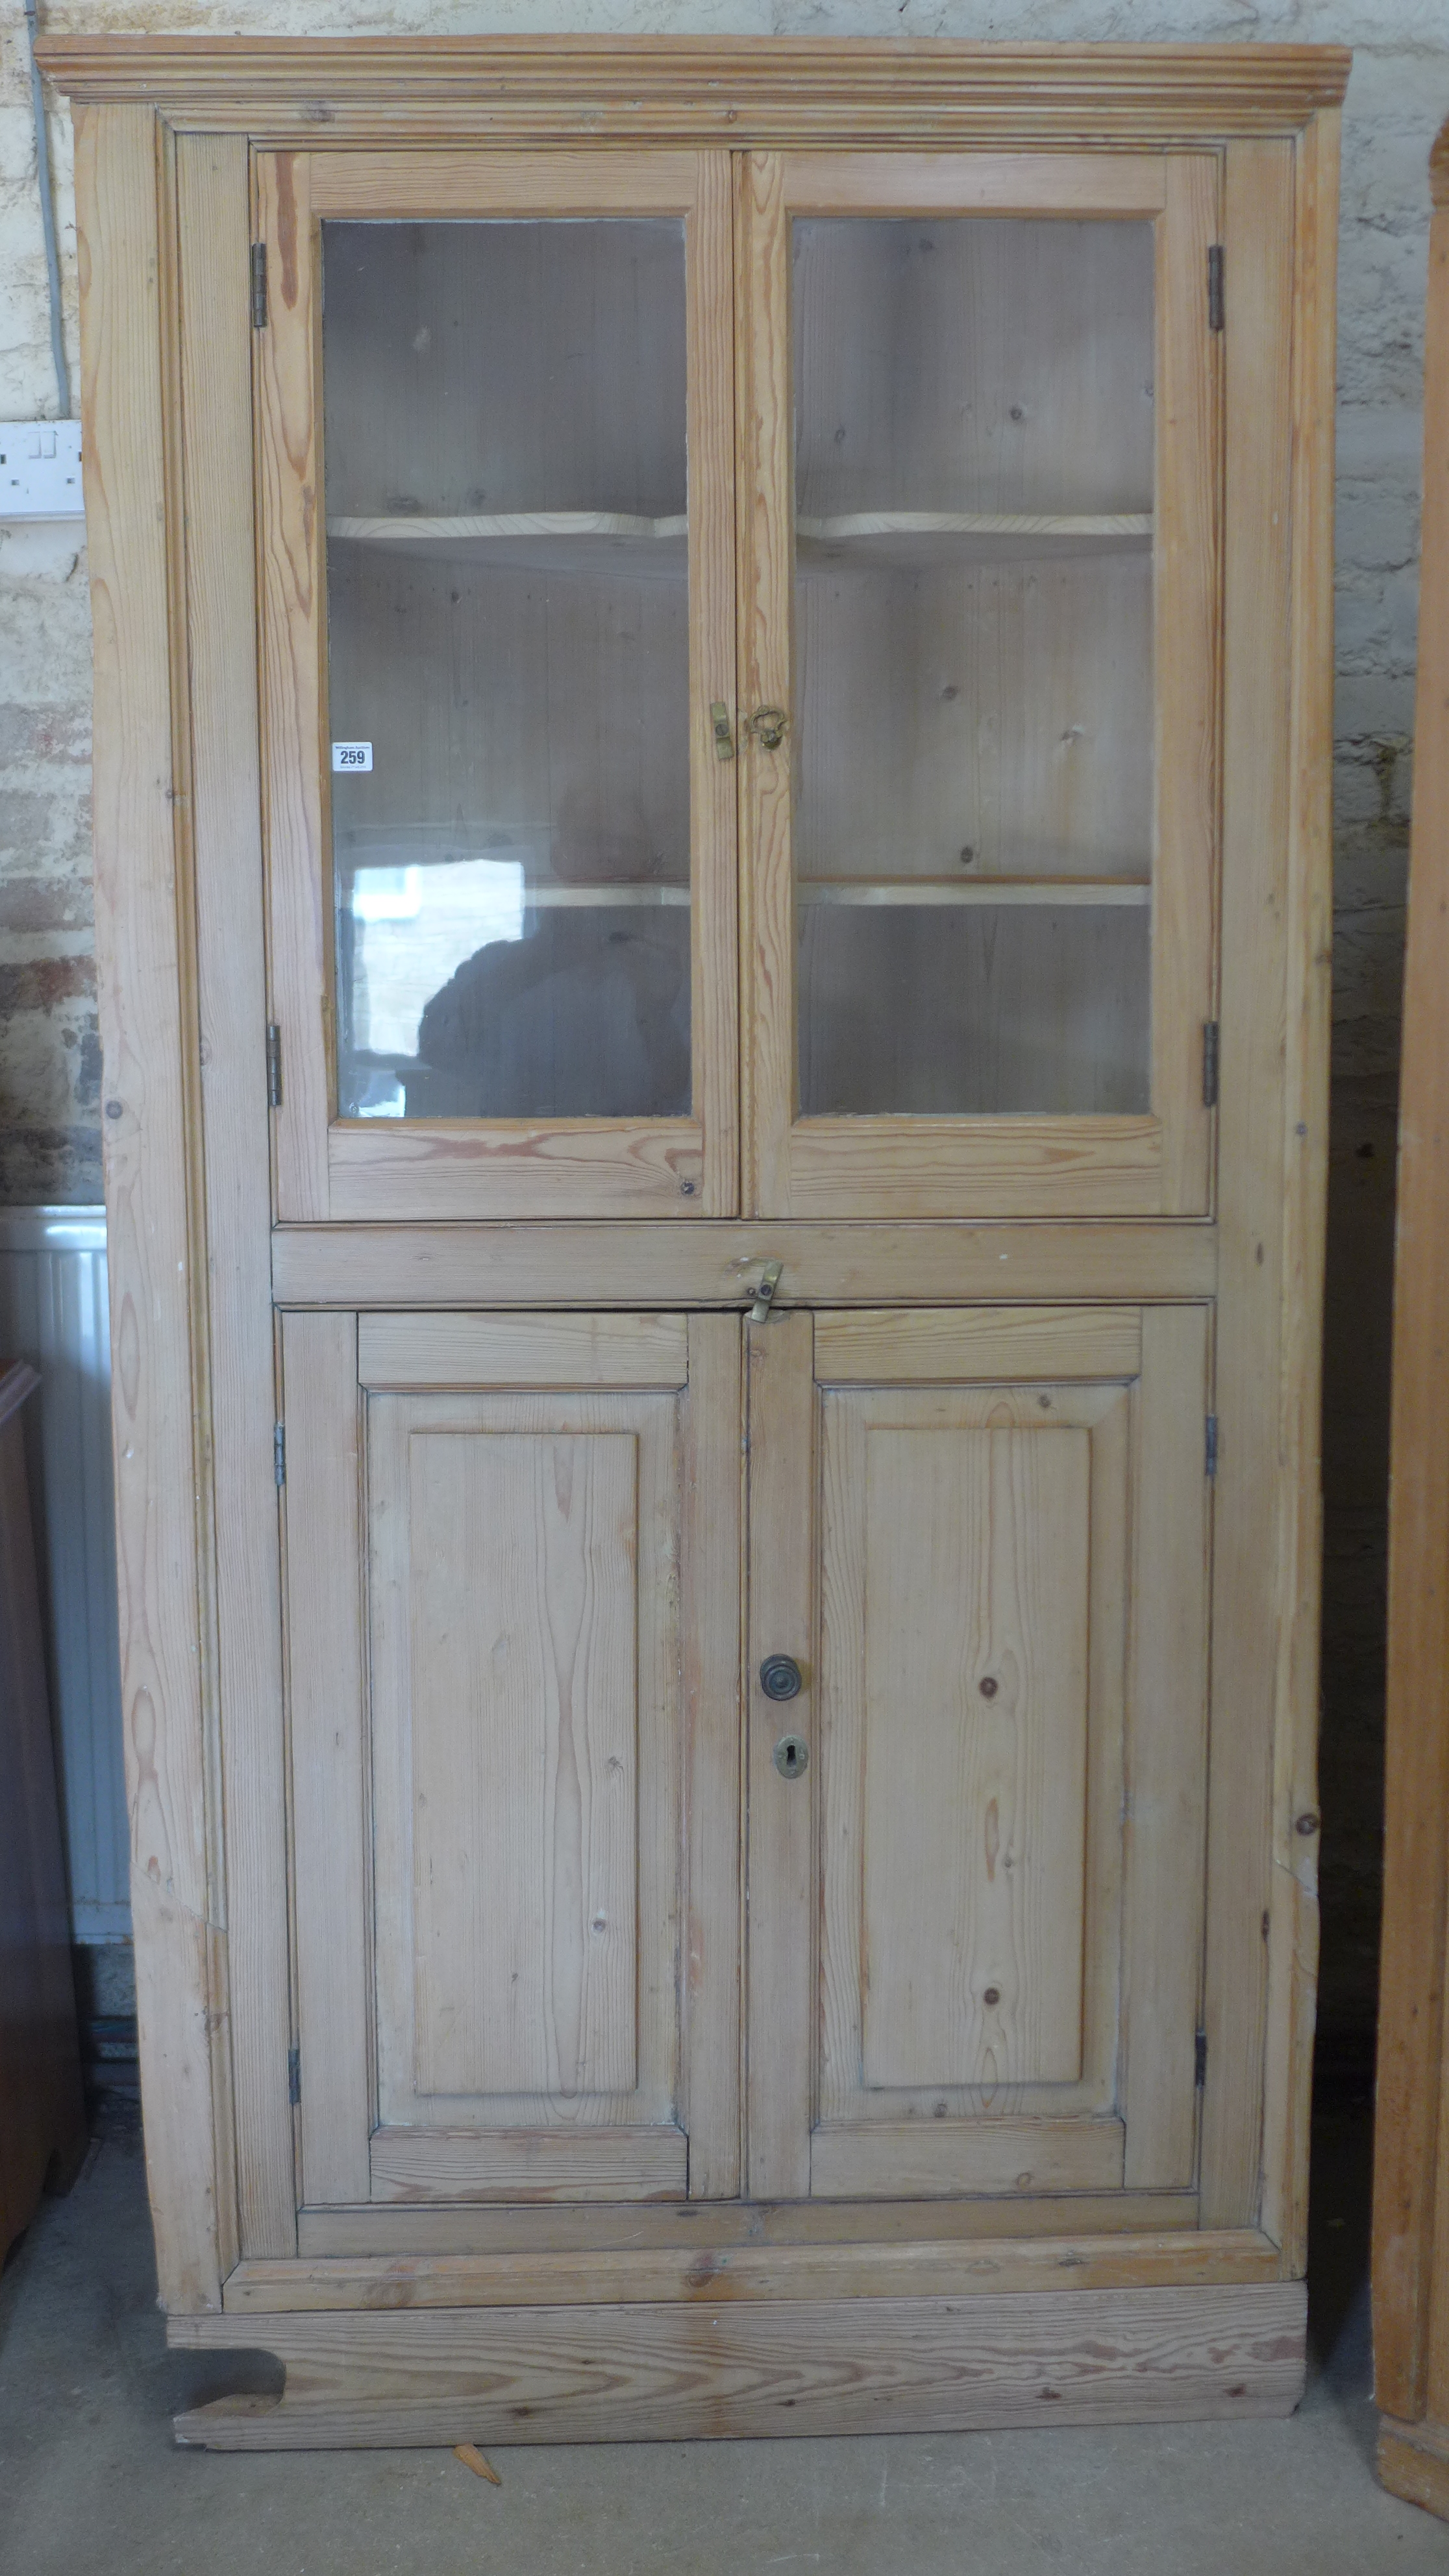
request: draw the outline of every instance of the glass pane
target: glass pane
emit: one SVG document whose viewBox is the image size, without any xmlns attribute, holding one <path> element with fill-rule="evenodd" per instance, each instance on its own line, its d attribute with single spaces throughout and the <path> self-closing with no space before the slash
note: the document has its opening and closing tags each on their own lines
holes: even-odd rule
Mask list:
<svg viewBox="0 0 1449 2576">
<path fill-rule="evenodd" d="M 1153 238 L 1149 223 L 893 218 L 799 221 L 794 230 L 797 736 L 795 806 L 800 1111 L 804 1113 L 1133 1113 L 1149 1108 L 1152 832 Z"/>
<path fill-rule="evenodd" d="M 690 1109 L 690 984 L 685 279 L 681 221 L 325 224 L 323 239 L 328 628 L 338 1113 L 344 1117 L 680 1116 Z"/>
</svg>

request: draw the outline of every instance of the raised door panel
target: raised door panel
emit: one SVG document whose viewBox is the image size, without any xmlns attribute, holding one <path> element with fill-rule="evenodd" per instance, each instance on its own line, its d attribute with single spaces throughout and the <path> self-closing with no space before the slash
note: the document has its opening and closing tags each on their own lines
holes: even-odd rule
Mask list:
<svg viewBox="0 0 1449 2576">
<path fill-rule="evenodd" d="M 815 1531 L 815 1647 L 790 1721 L 816 1757 L 802 1777 L 781 1780 L 769 1757 L 780 1714 L 757 1703 L 750 1744 L 750 2038 L 783 2007 L 797 2043 L 774 2122 L 759 2125 L 761 2155 L 818 2196 L 1192 2188 L 1196 2166 L 1195 2042 L 1203 1930 L 1208 1493 L 1203 1446 L 1209 1342 L 1204 1308 L 824 1314 L 802 1324 L 796 1372 L 811 1367 L 813 1418 L 782 1453 L 755 1436 L 774 1357 L 751 1369 L 752 1523 L 760 1511 Z M 757 1919 L 756 1884 L 787 1810 L 809 1865 L 806 1900 Z M 752 1662 L 773 1645 L 756 1626 Z"/>
<path fill-rule="evenodd" d="M 735 765 L 718 757 L 713 704 L 732 722 L 734 614 L 730 156 L 642 153 L 624 163 L 578 154 L 263 154 L 257 162 L 257 232 L 266 257 L 267 319 L 257 338 L 264 784 L 272 1001 L 283 1067 L 276 1121 L 277 1212 L 294 1219 L 730 1215 L 738 1205 Z"/>
<path fill-rule="evenodd" d="M 1218 234 L 1219 169 L 1213 155 L 848 155 L 752 154 L 745 165 L 742 466 L 754 483 L 745 526 L 742 696 L 765 713 L 745 729 L 746 1204 L 782 1216 L 1203 1214 L 1211 1207 L 1211 1125 L 1202 1054 L 1215 980 L 1219 369 L 1207 298 L 1207 251 Z"/>
<path fill-rule="evenodd" d="M 290 1587 L 305 2199 L 671 2198 L 736 2187 L 738 2113 L 726 2073 L 737 2060 L 737 1619 L 723 1587 L 737 1588 L 738 1329 L 733 1319 L 564 1318 L 550 1348 L 548 1317 L 288 1318 L 283 1332 L 289 1379 L 314 1355 L 332 1364 L 298 1396 L 314 1454 L 289 1462 L 288 1509 L 320 1580 Z M 311 1517 L 330 1418 L 334 1508 L 350 1486 L 363 1500 L 320 1529 Z M 307 1792 L 318 1749 L 336 1774 L 344 1739 L 345 1812 Z M 314 2054 L 344 2074 L 309 2113 Z M 338 1869 L 349 1827 L 359 1838 L 355 1865 Z M 700 1809 L 698 1831 L 685 1821 L 686 1776 Z M 681 1973 L 688 1946 L 703 1954 L 692 1981 Z"/>
</svg>

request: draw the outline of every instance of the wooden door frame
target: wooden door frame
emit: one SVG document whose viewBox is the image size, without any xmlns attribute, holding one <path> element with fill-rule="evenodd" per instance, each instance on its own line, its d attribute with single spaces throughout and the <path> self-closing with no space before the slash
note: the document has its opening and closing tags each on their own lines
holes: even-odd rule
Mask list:
<svg viewBox="0 0 1449 2576">
<path fill-rule="evenodd" d="M 792 151 L 741 157 L 738 184 L 737 404 L 740 493 L 740 705 L 796 709 L 793 338 L 791 315 L 791 223 L 796 216 L 929 214 L 1150 222 L 1154 229 L 1157 410 L 1154 509 L 1151 1113 L 1139 1115 L 801 1116 L 798 1106 L 793 737 L 774 750 L 742 736 L 741 999 L 745 1208 L 777 1218 L 1209 1216 L 1213 1201 L 1213 1116 L 1204 1079 L 1204 1028 L 1214 1016 L 1218 903 L 1222 335 L 1209 328 L 1207 247 L 1221 239 L 1221 156 L 1202 152 L 1124 152 L 948 155 Z"/>
<path fill-rule="evenodd" d="M 178 2324 L 219 2309 L 240 2256 L 296 2271 L 284 1846 L 265 1064 L 256 1033 L 263 964 L 247 328 L 248 142 L 317 146 L 321 100 L 329 138 L 352 145 L 608 142 L 934 144 L 1225 141 L 1229 319 L 1223 944 L 1256 963 L 1223 1034 L 1218 1601 L 1240 1586 L 1241 1643 L 1215 1674 L 1215 1730 L 1242 1769 L 1214 1780 L 1209 1865 L 1232 1923 L 1230 1973 L 1208 1998 L 1210 2056 L 1262 2146 L 1244 2158 L 1210 2104 L 1204 2173 L 1219 2206 L 1262 2208 L 1254 2263 L 1302 2272 L 1315 1960 L 1318 1410 L 1328 1010 L 1333 294 L 1342 50 L 1256 47 L 1141 49 L 444 41 L 296 45 L 161 38 L 45 43 L 42 64 L 75 101 L 88 544 L 96 643 L 95 857 L 116 1437 L 122 1680 L 148 2165 L 162 2301 Z M 565 1300 L 578 1267 L 575 1229 L 439 1228 L 410 1267 L 452 1244 L 453 1298 L 532 1294 L 551 1271 Z M 951 1228 L 931 1259 L 983 1280 L 1044 1228 Z M 333 1304 L 352 1305 L 342 1231 L 305 1229 L 295 1257 Z M 177 436 L 183 210 L 185 265 L 209 327 L 186 348 L 189 433 Z M 1269 188 L 1282 246 L 1269 281 L 1233 252 Z M 1092 1277 L 1123 1280 L 1130 1228 L 1090 1229 Z M 1237 1796 L 1249 1798 L 1249 1868 L 1226 1874 L 1219 1858 Z M 761 1234 L 726 1228 L 711 1303 Z M 1284 340 L 1282 262 L 1305 303 L 1303 328 Z M 1218 2232 L 1189 2251 L 1191 2278 L 1230 2256 Z M 870 1263 L 899 1263 L 887 1229 L 871 1228 Z M 256 2319 L 216 2315 L 216 2328 L 256 2341 Z M 1070 1243 L 1031 1257 L 1054 1284 Z M 828 1229 L 809 1228 L 812 1261 L 828 1271 Z M 1189 1228 L 1195 1265 L 1217 1251 L 1205 1230 Z M 1256 1347 L 1240 1394 L 1229 1374 Z"/>
<path fill-rule="evenodd" d="M 488 150 L 434 157 L 402 152 L 279 152 L 252 157 L 255 234 L 267 260 L 268 325 L 254 335 L 264 835 L 269 907 L 270 1017 L 280 1030 L 284 1072 L 273 1127 L 277 1212 L 291 1221 L 631 1217 L 702 1219 L 732 1215 L 738 1206 L 736 763 L 718 758 L 709 707 L 723 698 L 733 721 L 734 601 L 731 170 L 729 152 L 648 150 L 625 156 Z M 684 222 L 687 337 L 692 1113 L 684 1117 L 362 1121 L 338 1117 L 331 1045 L 336 1022 L 331 931 L 325 472 L 320 314 L 321 224 L 329 220 L 608 218 L 676 215 Z"/>
</svg>

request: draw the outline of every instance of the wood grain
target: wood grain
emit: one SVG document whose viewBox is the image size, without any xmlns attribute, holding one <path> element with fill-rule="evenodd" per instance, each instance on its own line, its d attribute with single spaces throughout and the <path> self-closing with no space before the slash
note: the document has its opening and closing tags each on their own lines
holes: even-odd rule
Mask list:
<svg viewBox="0 0 1449 2576">
<path fill-rule="evenodd" d="M 314 213 L 321 218 L 404 221 L 545 217 L 569 218 L 693 211 L 698 199 L 699 165 L 694 152 L 656 152 L 624 158 L 585 148 L 541 157 L 531 152 L 429 152 L 424 159 L 414 151 L 322 152 L 312 157 L 311 192 Z"/>
<path fill-rule="evenodd" d="M 1286 1056 L 1282 1222 L 1282 1397 L 1281 1598 L 1274 1739 L 1273 1848 L 1261 2218 L 1296 2274 L 1306 2269 L 1312 2066 L 1319 1942 L 1318 1839 L 1303 1821 L 1316 1815 L 1322 1541 L 1321 1410 L 1332 984 L 1333 539 L 1336 298 L 1340 152 L 1340 117 L 1332 110 L 1315 119 L 1296 145 L 1295 335 L 1293 397 L 1295 484 L 1291 581 L 1295 654 L 1290 699 L 1289 902 L 1286 929 Z"/>
<path fill-rule="evenodd" d="M 1399 1157 L 1391 1468 L 1385 1870 L 1373 2247 L 1375 2394 L 1397 2443 L 1413 2440 L 1428 2403 L 1431 2348 L 1441 2380 L 1439 2316 L 1445 2301 L 1443 2077 L 1449 1753 L 1449 1480 L 1445 1475 L 1446 1397 L 1444 1358 L 1449 1322 L 1449 1055 L 1443 1035 L 1443 996 L 1449 960 L 1449 744 L 1441 714 L 1449 691 L 1449 208 L 1441 198 L 1431 228 L 1426 348 L 1423 555 L 1425 570 L 1419 627 L 1418 734 L 1409 883 Z M 1398 2491 L 1399 2452 L 1389 2453 L 1387 2424 L 1380 2471 Z"/>
<path fill-rule="evenodd" d="M 1144 2235 L 1064 2235 L 963 2244 L 926 2235 L 924 2211 L 922 2238 L 897 2244 L 735 2245 L 703 2240 L 688 2247 L 474 2255 L 318 2256 L 303 2261 L 242 2263 L 227 2279 L 224 2303 L 229 2314 L 469 2306 L 590 2304 L 613 2300 L 718 2302 L 750 2299 L 933 2295 L 957 2297 L 1055 2287 L 1082 2289 L 1276 2279 L 1276 2249 L 1251 2230 L 1205 2237 L 1194 2230 Z"/>
<path fill-rule="evenodd" d="M 907 2124 L 905 2155 L 928 2157 L 938 2185 L 956 2154 L 959 2189 L 1022 2188 L 1029 2156 L 1012 2165 L 992 2134 L 1028 2136 L 1038 2120 L 1052 2133 L 1056 2170 L 1067 2171 L 1071 2123 L 1083 2125 L 1081 2187 L 1103 2173 L 1104 2144 L 1093 2117 L 1116 2109 L 1122 1882 L 1125 1643 L 1131 1532 L 1137 1523 L 1127 1436 L 1131 1389 L 1071 1382 L 1046 1388 L 999 1385 L 825 1393 L 822 1437 L 821 2052 L 818 2117 L 830 2132 L 829 2154 L 863 2191 L 866 2171 L 881 2176 L 866 2128 L 875 2122 Z M 1088 1573 L 1085 1745 L 1068 1864 L 1078 1915 L 1066 1938 L 1077 1967 L 1062 1980 L 1076 2018 L 1077 2066 L 1056 2082 L 982 2065 L 973 2081 L 869 2086 L 863 2079 L 863 2027 L 876 1977 L 877 1942 L 870 1938 L 862 1899 L 872 1830 L 866 1795 L 869 1737 L 902 1750 L 916 1724 L 931 1725 L 936 1694 L 865 1688 L 872 1634 L 867 1458 L 881 1441 L 961 1452 L 999 1437 L 1027 1441 L 1064 1433 L 1090 1447 L 1090 1483 L 1079 1535 Z M 995 1558 L 958 1554 L 932 1598 L 968 1604 Z M 936 1878 L 947 1890 L 964 1876 L 954 1846 L 971 1847 L 955 1807 L 945 1798 L 945 1855 L 936 1854 Z M 924 1776 L 939 1800 L 935 1770 L 903 1761 L 900 1776 L 917 1787 Z M 889 1633 L 904 1658 L 913 1654 L 908 1617 Z M 999 1537 L 1004 1560 L 1029 1532 L 1025 1523 Z M 929 1904 L 924 1892 L 906 1903 L 907 1920 Z M 961 1692 L 948 1682 L 946 1700 L 959 1705 Z M 934 1970 L 922 1980 L 930 2009 Z M 999 2020 L 1005 1982 L 995 1979 Z"/>
<path fill-rule="evenodd" d="M 811 2138 L 811 2189 L 815 2197 L 847 2199 L 899 2191 L 925 2196 L 969 2192 L 1093 2192 L 1121 2187 L 1125 2136 L 1121 2120 L 1110 2117 L 1078 2118 L 1035 2114 L 1026 2118 L 999 2115 L 945 2124 L 930 2118 L 818 2125 Z"/>
<path fill-rule="evenodd" d="M 987 2254 L 1001 2240 L 1051 2240 L 1067 2248 L 1083 2235 L 1170 2235 L 1206 2252 L 1222 2239 L 1198 2230 L 1196 2195 L 1114 2191 L 939 2198 L 761 2204 L 744 2201 L 641 2203 L 613 2206 L 362 2206 L 301 2212 L 298 2233 L 305 2260 L 346 2256 L 351 2259 L 510 2256 L 522 2254 L 678 2253 L 699 2248 L 890 2248 L 925 2243 Z"/>
<path fill-rule="evenodd" d="M 1130 1588 L 1122 1984 L 1123 2060 L 1120 2100 L 1127 2126 L 1126 2187 L 1184 2187 L 1194 2180 L 1197 2145 L 1195 2047 L 1201 1978 L 1208 1741 L 1210 1486 L 1205 1470 L 1204 1424 L 1209 1408 L 1209 1313 L 1202 1307 L 1182 1307 L 1144 1316 L 1142 1376 L 1134 1410 L 1133 1543 Z"/>
<path fill-rule="evenodd" d="M 728 153 L 700 154 L 686 236 L 688 329 L 688 418 L 690 790 L 693 907 L 691 919 L 692 1099 L 703 1128 L 703 1164 L 699 1194 L 702 1213 L 714 1219 L 734 1215 L 740 1209 L 738 808 L 739 762 L 718 759 L 711 708 L 733 696 L 736 640 L 736 522 L 734 388 L 733 171 Z"/>
<path fill-rule="evenodd" d="M 1217 143 L 1224 133 L 1285 133 L 1343 97 L 1351 58 L 1346 48 L 1315 46 L 982 44 L 902 40 L 837 42 L 776 38 L 763 51 L 754 38 L 428 38 L 288 39 L 155 37 L 47 38 L 38 50 L 42 66 L 61 89 L 82 100 L 142 99 L 191 124 L 315 139 L 320 105 L 332 142 L 457 138 L 460 142 L 701 141 L 750 146 L 767 141 L 1052 145 Z"/>
<path fill-rule="evenodd" d="M 1134 1309 L 1030 1308 L 921 1313 L 888 1308 L 861 1314 L 819 1312 L 816 1324 L 815 1371 L 820 1384 L 978 1380 L 1016 1383 L 1039 1378 L 1068 1381 L 1135 1377 L 1141 1365 L 1142 1321 Z"/>
<path fill-rule="evenodd" d="M 1216 156 L 1173 154 L 1166 159 L 1166 213 L 1158 231 L 1155 586 L 1153 644 L 1156 709 L 1153 944 L 1152 1099 L 1163 1120 L 1163 1213 L 1202 1214 L 1212 1209 L 1212 1112 L 1204 1103 L 1202 1030 L 1214 1013 L 1220 791 L 1218 747 L 1221 618 L 1221 335 L 1208 328 L 1206 289 L 1208 248 L 1220 238 L 1220 164 Z"/>
<path fill-rule="evenodd" d="M 180 342 L 192 836 L 208 1264 L 211 1435 L 217 1544 L 214 1569 L 222 1780 L 225 1800 L 229 2002 L 241 2250 L 281 2255 L 295 2244 L 295 2140 L 284 2075 L 292 2028 L 288 1962 L 281 1595 L 272 1427 L 276 1418 L 268 1248 L 271 1189 L 263 1029 L 267 1015 L 264 959 L 248 332 L 249 179 L 244 142 L 181 137 L 176 148 L 182 326 Z M 230 327 L 187 327 L 199 315 L 232 317 Z"/>
<path fill-rule="evenodd" d="M 373 1390 L 463 1387 L 683 1387 L 688 1377 L 687 1323 L 681 1316 L 441 1315 L 428 1313 L 359 1317 L 358 1368 L 360 1384 Z"/>
<path fill-rule="evenodd" d="M 1285 922 L 1288 903 L 1290 538 L 1293 513 L 1291 392 L 1294 174 L 1291 145 L 1236 141 L 1227 151 L 1224 190 L 1225 267 L 1234 277 L 1225 396 L 1223 889 L 1220 1108 L 1218 1114 L 1220 1284 L 1216 1334 L 1219 1446 L 1213 1574 L 1213 1634 L 1204 2005 L 1209 2075 L 1202 2112 L 1201 2183 L 1205 2224 L 1253 2223 L 1259 2215 L 1272 1833 L 1272 1754 L 1281 1612 L 1279 1519 L 1284 1113 Z"/>
<path fill-rule="evenodd" d="M 742 1330 L 735 1318 L 692 1315 L 688 1324 L 689 1383 L 683 1414 L 683 1483 L 680 1569 L 684 1746 L 684 1830 L 687 1842 L 686 1946 L 682 1969 L 684 2123 L 689 2135 L 689 2192 L 697 2200 L 729 2198 L 739 2191 L 741 2164 L 741 2058 L 743 1681 L 742 1674 L 744 1407 Z"/>
<path fill-rule="evenodd" d="M 81 300 L 83 446 L 95 665 L 94 856 L 110 1283 L 121 1676 L 141 2060 L 149 2110 L 146 2145 L 162 2302 L 197 2309 L 219 2303 L 218 2176 L 210 2045 L 211 1939 L 223 1926 L 208 1880 L 192 1357 L 195 1254 L 188 1221 L 186 1118 L 190 1086 L 183 1048 L 174 825 L 155 122 L 149 108 L 108 105 L 78 119 L 76 163 Z"/>
<path fill-rule="evenodd" d="M 1082 2070 L 1083 1879 L 1087 1733 L 1088 1434 L 1085 1430 L 922 1432 L 881 1428 L 867 1436 L 863 1498 L 865 1603 L 862 1948 L 868 1967 L 860 2027 L 865 2087 L 1075 2082 Z"/>
<path fill-rule="evenodd" d="M 642 1282 L 661 1305 L 748 1305 L 764 1258 L 782 1258 L 777 1304 L 891 1306 L 1076 1299 L 1113 1303 L 1212 1296 L 1217 1280 L 1217 1236 L 1211 1226 L 1176 1223 L 899 1223 L 873 1226 L 753 1220 L 696 1231 L 661 1225 L 476 1225 L 278 1227 L 272 1238 L 273 1290 L 280 1304 L 364 1304 L 372 1307 L 477 1306 L 639 1307 Z"/>
<path fill-rule="evenodd" d="M 287 1441 L 285 1505 L 288 1669 L 298 2029 L 302 2083 L 300 2116 L 301 2196 L 318 2203 L 365 2198 L 369 2190 L 368 2137 L 375 2116 L 370 2043 L 370 1870 L 366 1780 L 369 1736 L 361 1568 L 363 1563 L 361 1422 L 357 1376 L 357 1319 L 344 1315 L 287 1315 L 282 1328 L 283 1395 Z M 286 2062 L 269 2069 L 271 2086 L 286 2099 Z"/>
<path fill-rule="evenodd" d="M 974 153 L 965 165 L 958 155 L 903 154 L 884 160 L 875 153 L 787 152 L 782 156 L 786 194 L 795 212 L 812 215 L 851 214 L 866 206 L 886 214 L 960 213 L 1001 216 L 1151 217 L 1160 213 L 1166 202 L 1168 166 L 1155 154 Z"/>
<path fill-rule="evenodd" d="M 372 1396 L 367 1410 L 379 2115 L 389 2145 L 372 2172 L 376 2192 L 397 2166 L 414 2195 L 532 2197 L 556 2168 L 558 2193 L 582 2196 L 594 2153 L 596 2195 L 685 2188 L 679 1976 L 683 1915 L 680 1399 L 670 1392 L 516 1392 Z M 557 1460 L 595 1462 L 616 1481 L 625 1450 L 632 1460 L 633 1520 L 618 1493 L 596 1529 L 554 1528 L 548 1569 L 521 1542 L 524 1523 L 500 1502 L 500 1484 Z M 439 1478 L 461 1480 L 466 1511 L 428 1509 Z M 439 1978 L 460 1987 L 461 2025 L 438 2021 Z M 526 2031 L 511 2029 L 511 1973 L 535 2014 Z M 499 1874 L 511 1886 L 518 1922 L 498 1921 Z M 614 2022 L 578 2020 L 583 1985 Z M 438 1760 L 452 1744 L 461 1767 L 450 1790 Z M 580 1590 L 579 1538 L 598 1578 Z M 572 2064 L 547 2038 L 575 2030 Z M 603 1903 L 583 1903 L 600 1872 L 608 1887 Z M 519 1955 L 523 1923 L 537 1929 L 532 1954 Z M 467 1863 L 481 1849 L 494 1857 L 482 1875 Z M 520 1659 L 534 1681 L 513 1691 Z M 620 1945 L 634 1963 L 620 1983 Z"/>
<path fill-rule="evenodd" d="M 812 1815 L 818 1765 L 796 1780 L 783 1777 L 773 1764 L 773 1747 L 786 1730 L 811 1739 L 816 1732 L 815 1650 L 815 1390 L 812 1377 L 813 1322 L 808 1313 L 793 1313 L 746 1326 L 749 1455 L 746 1947 L 746 2175 L 751 2199 L 804 2199 L 810 2192 L 810 2129 L 815 2047 L 814 1841 Z M 773 1655 L 793 1655 L 806 1682 L 801 1694 L 783 1706 L 766 1698 L 759 1684 L 759 1666 Z"/>
<path fill-rule="evenodd" d="M 414 1855 L 414 2083 L 422 2095 L 631 2093 L 637 2081 L 635 1906 L 639 1679 L 634 1661 L 640 1537 L 636 1438 L 617 1433 L 474 1436 L 414 1434 L 410 1457 L 412 1678 L 409 1703 Z"/>
<path fill-rule="evenodd" d="M 570 2205 L 682 2197 L 686 2187 L 688 2143 L 683 2131 L 667 2122 L 571 2129 L 467 2130 L 378 2128 L 371 2139 L 373 2196 L 383 2202 L 429 2197 L 452 2201 L 492 2198 L 511 2202 L 554 2201 Z"/>
<path fill-rule="evenodd" d="M 252 2448 L 493 2441 L 747 2436 L 1287 2415 L 1299 2401 L 1304 2377 L 1304 2288 L 1290 2282 L 1217 2288 L 1026 2292 L 1013 2297 L 577 2308 L 217 2317 L 172 2320 L 172 2340 L 190 2350 L 262 2346 L 284 2360 L 289 2382 L 283 2401 L 224 2400 L 176 2419 L 181 2443 Z"/>
</svg>

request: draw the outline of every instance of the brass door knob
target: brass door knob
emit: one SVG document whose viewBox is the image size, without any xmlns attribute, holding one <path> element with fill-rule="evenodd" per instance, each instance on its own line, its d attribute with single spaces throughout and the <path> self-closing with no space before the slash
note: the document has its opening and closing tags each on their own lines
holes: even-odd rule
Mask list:
<svg viewBox="0 0 1449 2576">
<path fill-rule="evenodd" d="M 771 1655 L 762 1662 L 759 1672 L 760 1685 L 765 1697 L 774 1702 L 788 1701 L 799 1695 L 803 1685 L 802 1669 L 793 1658 L 787 1655 Z"/>
</svg>

